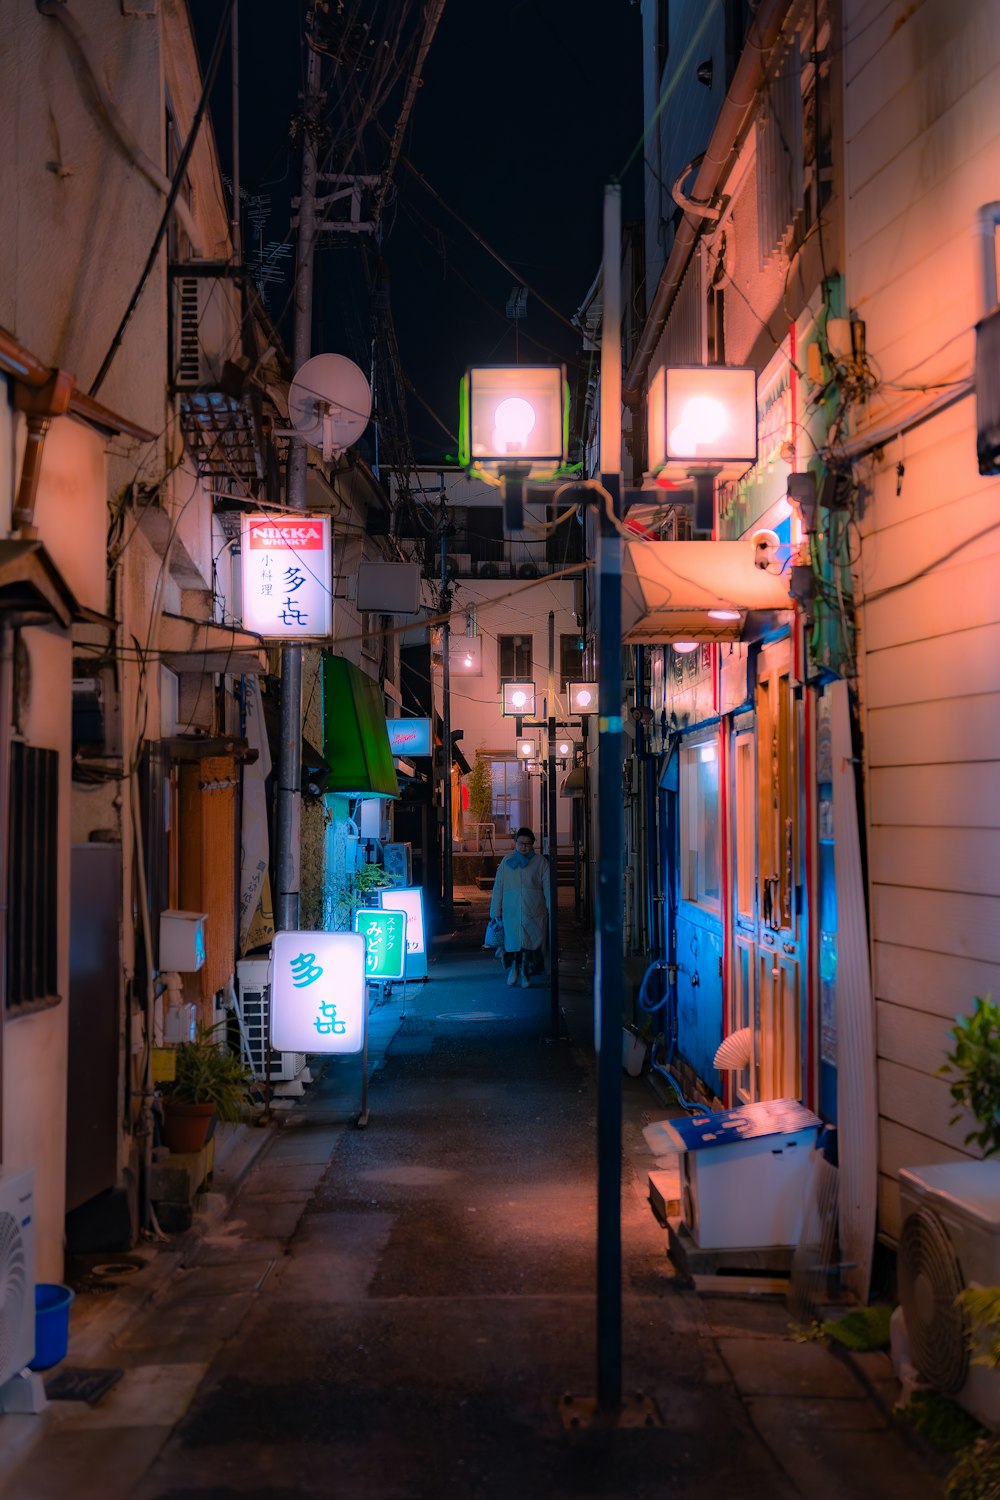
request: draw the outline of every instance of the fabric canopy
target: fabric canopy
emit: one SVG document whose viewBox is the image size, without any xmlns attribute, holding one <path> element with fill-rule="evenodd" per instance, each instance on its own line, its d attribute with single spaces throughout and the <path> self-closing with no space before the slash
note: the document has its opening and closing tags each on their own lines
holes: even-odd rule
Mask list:
<svg viewBox="0 0 1000 1500">
<path fill-rule="evenodd" d="M 384 709 L 378 684 L 354 664 L 330 653 L 323 658 L 323 680 L 324 756 L 332 770 L 324 791 L 333 794 L 368 797 L 399 797 L 399 789 L 387 729 Z"/>
<path fill-rule="evenodd" d="M 622 577 L 622 640 L 626 643 L 740 639 L 749 613 L 790 611 L 792 604 L 788 590 L 788 571 L 779 564 L 763 569 L 755 565 L 755 548 L 750 538 L 738 541 L 628 541 L 624 546 Z M 720 612 L 733 618 L 718 619 Z"/>
</svg>

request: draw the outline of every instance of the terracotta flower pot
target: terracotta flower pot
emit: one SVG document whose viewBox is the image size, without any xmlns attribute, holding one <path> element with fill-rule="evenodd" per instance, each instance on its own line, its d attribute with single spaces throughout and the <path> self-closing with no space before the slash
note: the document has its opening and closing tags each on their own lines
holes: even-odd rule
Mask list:
<svg viewBox="0 0 1000 1500">
<path fill-rule="evenodd" d="M 187 1154 L 196 1154 L 204 1147 L 215 1112 L 215 1103 L 194 1103 L 173 1099 L 168 1095 L 164 1097 L 164 1116 L 163 1139 L 169 1150 L 174 1153 Z"/>
</svg>

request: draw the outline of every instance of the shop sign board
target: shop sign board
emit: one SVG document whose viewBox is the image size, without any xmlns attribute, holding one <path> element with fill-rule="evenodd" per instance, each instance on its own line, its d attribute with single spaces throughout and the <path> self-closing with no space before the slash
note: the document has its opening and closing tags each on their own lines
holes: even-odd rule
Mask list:
<svg viewBox="0 0 1000 1500">
<path fill-rule="evenodd" d="M 274 935 L 271 958 L 271 1045 L 278 1051 L 304 1053 L 359 1053 L 364 1045 L 365 1024 L 366 968 L 365 939 L 358 933 L 314 931 L 279 931 Z"/>
<path fill-rule="evenodd" d="M 391 981 L 403 979 L 406 965 L 406 914 L 402 911 L 384 910 L 380 908 L 361 908 L 355 914 L 355 930 L 364 937 L 366 948 L 366 976 L 369 981 Z"/>
<path fill-rule="evenodd" d="M 241 562 L 242 616 L 244 628 L 271 640 L 290 641 L 324 639 L 332 634 L 332 552 L 329 516 L 304 514 L 300 516 L 247 514 L 241 520 Z"/>
</svg>

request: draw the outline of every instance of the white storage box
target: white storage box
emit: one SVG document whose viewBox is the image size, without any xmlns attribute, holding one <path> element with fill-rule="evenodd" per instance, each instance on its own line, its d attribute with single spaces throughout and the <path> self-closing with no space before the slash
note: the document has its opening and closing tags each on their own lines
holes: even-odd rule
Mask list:
<svg viewBox="0 0 1000 1500">
<path fill-rule="evenodd" d="M 798 1244 L 809 1181 L 809 1164 L 821 1120 L 796 1100 L 779 1100 L 747 1105 L 733 1110 L 701 1113 L 690 1118 L 659 1122 L 660 1140 L 683 1152 L 681 1163 L 681 1194 L 683 1218 L 698 1247 L 706 1249 L 763 1248 Z"/>
<path fill-rule="evenodd" d="M 182 973 L 196 972 L 204 966 L 206 954 L 205 941 L 205 930 L 206 914 L 175 910 L 165 910 L 160 913 L 159 967 L 162 972 L 176 971 Z"/>
</svg>

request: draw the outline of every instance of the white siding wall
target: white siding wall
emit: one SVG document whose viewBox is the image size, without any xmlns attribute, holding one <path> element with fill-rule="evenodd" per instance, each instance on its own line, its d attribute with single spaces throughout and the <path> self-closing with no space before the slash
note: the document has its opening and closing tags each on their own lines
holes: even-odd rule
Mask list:
<svg viewBox="0 0 1000 1500">
<path fill-rule="evenodd" d="M 888 445 L 868 469 L 860 524 L 861 660 L 869 822 L 874 993 L 877 1007 L 880 1128 L 880 1229 L 895 1236 L 900 1223 L 896 1172 L 903 1165 L 949 1160 L 964 1153 L 965 1124 L 954 1124 L 946 1082 L 935 1076 L 947 1045 L 949 1024 L 979 994 L 1000 991 L 1000 484 L 976 472 L 974 402 L 967 398 Z M 883 382 L 866 416 L 869 426 L 913 412 L 944 384 L 971 374 L 980 282 L 971 233 L 977 205 L 1000 196 L 1000 29 L 992 0 L 925 0 L 917 5 L 847 0 L 845 62 L 847 169 L 847 302 L 866 323 L 868 347 Z"/>
</svg>

